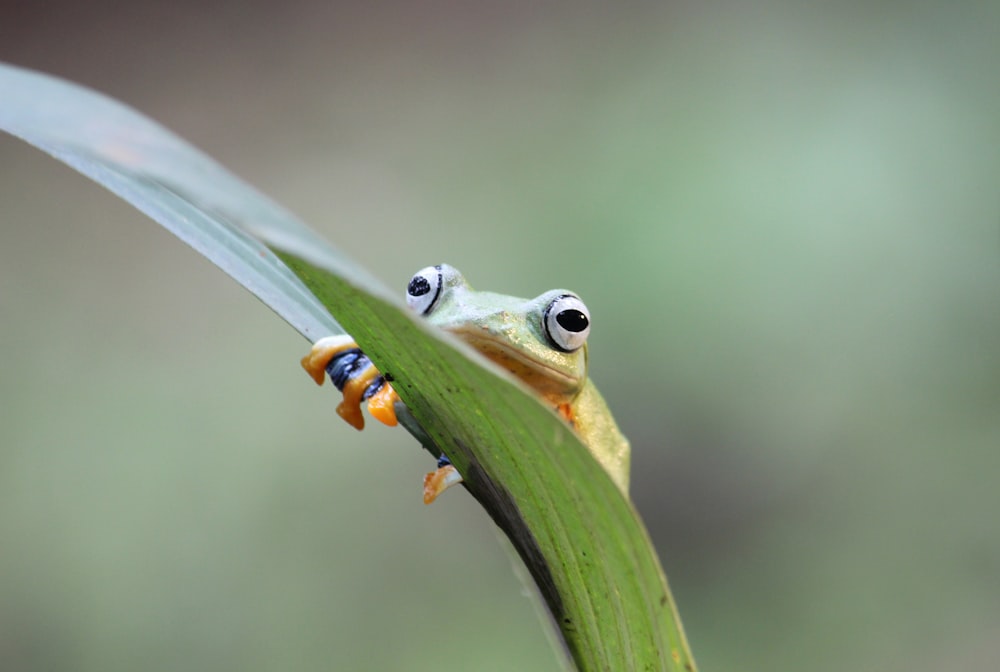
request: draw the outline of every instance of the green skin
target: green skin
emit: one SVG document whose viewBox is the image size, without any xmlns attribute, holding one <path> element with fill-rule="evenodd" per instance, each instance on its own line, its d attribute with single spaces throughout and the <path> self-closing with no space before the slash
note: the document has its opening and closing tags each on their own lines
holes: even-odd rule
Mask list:
<svg viewBox="0 0 1000 672">
<path fill-rule="evenodd" d="M 588 360 L 586 344 L 572 352 L 561 351 L 551 344 L 543 329 L 544 312 L 554 298 L 572 293 L 562 290 L 552 290 L 530 300 L 472 289 L 458 270 L 448 265 L 440 265 L 443 282 L 440 294 L 425 317 L 432 324 L 456 336 L 523 381 L 569 422 L 582 442 L 607 472 L 622 492 L 627 495 L 629 482 L 630 444 L 620 431 L 601 395 L 587 376 Z"/>
</svg>

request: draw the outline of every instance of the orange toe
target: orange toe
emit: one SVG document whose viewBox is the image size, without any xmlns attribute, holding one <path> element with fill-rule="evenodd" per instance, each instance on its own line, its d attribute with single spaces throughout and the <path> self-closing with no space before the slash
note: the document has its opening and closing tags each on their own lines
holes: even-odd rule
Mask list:
<svg viewBox="0 0 1000 672">
<path fill-rule="evenodd" d="M 449 464 L 427 474 L 424 479 L 423 498 L 423 503 L 428 504 L 433 503 L 439 495 L 453 485 L 462 482 L 463 479 L 454 466 Z"/>
<path fill-rule="evenodd" d="M 358 347 L 356 343 L 349 335 L 338 335 L 321 338 L 314 343 L 309 353 L 300 360 L 302 366 L 318 385 L 322 385 L 325 381 L 326 367 L 335 356 L 345 350 Z"/>
<path fill-rule="evenodd" d="M 379 391 L 372 396 L 368 401 L 368 408 L 371 416 L 388 426 L 397 426 L 398 420 L 395 411 L 395 402 L 400 399 L 390 384 L 386 382 Z"/>
</svg>

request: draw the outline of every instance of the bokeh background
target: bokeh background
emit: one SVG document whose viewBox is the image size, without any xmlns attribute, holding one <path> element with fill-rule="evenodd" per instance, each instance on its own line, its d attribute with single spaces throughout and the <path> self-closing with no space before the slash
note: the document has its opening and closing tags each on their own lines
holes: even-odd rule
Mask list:
<svg viewBox="0 0 1000 672">
<path fill-rule="evenodd" d="M 476 286 L 530 297 L 557 285 L 578 290 L 593 312 L 592 372 L 634 446 L 634 499 L 659 550 L 700 666 L 707 670 L 993 670 L 1000 662 L 1000 43 L 998 3 L 559 3 L 117 2 L 0 4 L 0 60 L 56 73 L 118 97 L 172 128 L 296 212 L 400 292 L 414 269 L 444 260 L 460 267 Z M 142 215 L 43 154 L 3 135 L 0 157 L 0 670 L 557 670 L 558 661 L 488 519 L 462 490 L 427 508 L 418 499 L 428 457 L 407 434 L 376 426 L 360 435 L 333 416 L 334 391 L 317 389 L 297 366 L 307 344 L 246 292 Z"/>
</svg>

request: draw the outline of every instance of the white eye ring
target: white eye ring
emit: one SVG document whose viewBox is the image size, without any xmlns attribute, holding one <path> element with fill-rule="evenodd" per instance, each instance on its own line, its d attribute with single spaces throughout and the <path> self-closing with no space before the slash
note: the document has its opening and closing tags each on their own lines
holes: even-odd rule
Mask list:
<svg viewBox="0 0 1000 672">
<path fill-rule="evenodd" d="M 441 294 L 444 282 L 443 278 L 442 267 L 438 266 L 430 266 L 420 270 L 412 277 L 407 286 L 406 299 L 408 306 L 422 315 L 426 315 L 432 310 Z"/>
<path fill-rule="evenodd" d="M 555 298 L 544 311 L 542 321 L 546 336 L 557 349 L 566 352 L 573 352 L 581 348 L 585 343 L 590 331 L 590 317 L 588 309 L 578 297 L 570 294 L 565 294 Z"/>
</svg>

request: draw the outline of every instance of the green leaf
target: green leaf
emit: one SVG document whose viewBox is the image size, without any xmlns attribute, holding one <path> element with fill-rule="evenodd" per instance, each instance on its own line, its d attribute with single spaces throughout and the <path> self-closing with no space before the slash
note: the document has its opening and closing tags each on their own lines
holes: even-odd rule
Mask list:
<svg viewBox="0 0 1000 672">
<path fill-rule="evenodd" d="M 638 515 L 566 424 L 520 384 L 461 344 L 417 319 L 385 288 L 287 212 L 171 133 L 126 106 L 83 88 L 33 72 L 0 65 L 0 127 L 63 161 L 127 200 L 217 264 L 310 340 L 341 331 L 331 314 L 349 331 L 382 372 L 392 376 L 394 386 L 434 445 L 445 452 L 464 476 L 465 486 L 508 536 L 536 582 L 580 670 L 694 670 L 694 663 L 660 564 Z"/>
</svg>

